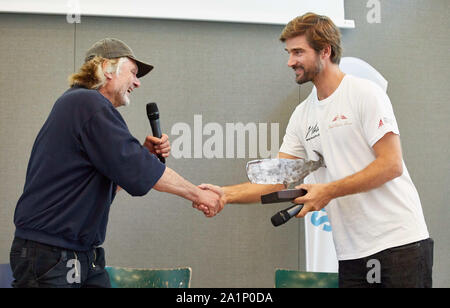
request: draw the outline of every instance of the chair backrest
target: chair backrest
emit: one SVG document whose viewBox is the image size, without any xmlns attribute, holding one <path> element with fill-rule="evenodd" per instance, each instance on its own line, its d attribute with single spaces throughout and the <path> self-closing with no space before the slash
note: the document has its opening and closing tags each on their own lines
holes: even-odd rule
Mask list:
<svg viewBox="0 0 450 308">
<path fill-rule="evenodd" d="M 0 264 L 0 288 L 10 288 L 12 287 L 11 284 L 13 280 L 12 271 L 10 265 L 11 264 Z"/>
<path fill-rule="evenodd" d="M 110 277 L 111 285 L 114 288 L 190 288 L 191 271 L 192 272 L 191 268 L 154 269 L 142 269 L 108 266 L 106 269 Z"/>
<path fill-rule="evenodd" d="M 275 275 L 275 287 L 278 288 L 338 288 L 338 274 L 336 273 L 305 272 L 292 270 L 277 269 Z"/>
</svg>

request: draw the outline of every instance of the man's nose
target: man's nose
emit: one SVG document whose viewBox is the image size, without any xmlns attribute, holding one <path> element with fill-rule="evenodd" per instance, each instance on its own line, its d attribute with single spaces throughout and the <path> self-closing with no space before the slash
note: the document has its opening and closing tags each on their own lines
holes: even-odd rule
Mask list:
<svg viewBox="0 0 450 308">
<path fill-rule="evenodd" d="M 294 67 L 297 62 L 292 55 L 291 53 L 289 56 L 289 58 L 287 64 L 290 67 Z"/>
<path fill-rule="evenodd" d="M 136 77 L 135 78 L 135 79 L 133 83 L 136 89 L 137 88 L 141 85 L 141 84 L 140 80 Z"/>
</svg>

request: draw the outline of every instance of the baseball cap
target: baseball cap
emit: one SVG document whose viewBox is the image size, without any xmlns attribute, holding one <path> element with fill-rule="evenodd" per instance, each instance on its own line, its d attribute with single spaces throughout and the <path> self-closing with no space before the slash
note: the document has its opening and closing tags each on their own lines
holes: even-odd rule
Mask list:
<svg viewBox="0 0 450 308">
<path fill-rule="evenodd" d="M 135 61 L 138 68 L 138 72 L 136 76 L 139 78 L 142 77 L 148 73 L 153 69 L 153 66 L 137 59 L 134 54 L 130 47 L 126 45 L 123 41 L 113 38 L 106 38 L 97 42 L 86 52 L 85 61 L 86 62 L 92 59 L 96 56 L 99 56 L 107 59 L 111 59 L 123 57 L 127 57 L 132 59 Z"/>
</svg>

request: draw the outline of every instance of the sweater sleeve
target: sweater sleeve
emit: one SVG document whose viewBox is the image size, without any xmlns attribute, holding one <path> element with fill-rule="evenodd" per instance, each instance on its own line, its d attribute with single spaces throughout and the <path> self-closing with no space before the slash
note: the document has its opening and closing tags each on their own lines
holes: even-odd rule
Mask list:
<svg viewBox="0 0 450 308">
<path fill-rule="evenodd" d="M 132 136 L 120 114 L 112 107 L 104 107 L 98 111 L 84 124 L 80 133 L 81 142 L 87 155 L 95 168 L 106 177 L 121 187 L 133 196 L 141 196 L 146 194 L 156 183 L 165 171 L 165 165 L 160 162 L 155 155 L 151 154 L 146 148 L 141 145 L 137 139 Z"/>
</svg>

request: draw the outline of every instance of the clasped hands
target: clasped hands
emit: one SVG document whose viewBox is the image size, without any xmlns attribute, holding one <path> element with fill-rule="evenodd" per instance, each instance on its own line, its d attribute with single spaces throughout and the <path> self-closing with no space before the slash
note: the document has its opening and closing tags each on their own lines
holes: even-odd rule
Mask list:
<svg viewBox="0 0 450 308">
<path fill-rule="evenodd" d="M 197 192 L 193 198 L 193 207 L 203 212 L 206 217 L 212 217 L 221 211 L 226 203 L 223 190 L 218 186 L 213 185 L 209 184 L 203 184 L 198 186 Z M 171 149 L 169 140 L 167 134 L 162 134 L 161 139 L 153 136 L 147 136 L 143 145 L 145 147 L 149 150 L 149 152 L 156 155 L 160 155 L 166 158 L 170 155 L 170 151 Z"/>
<path fill-rule="evenodd" d="M 224 207 L 227 202 L 225 196 L 224 192 L 222 188 L 218 186 L 210 184 L 202 184 L 197 187 L 202 190 L 202 194 L 205 195 L 207 202 L 201 200 L 192 203 L 193 208 L 195 208 L 203 212 L 206 217 L 213 217 L 219 213 Z"/>
</svg>

